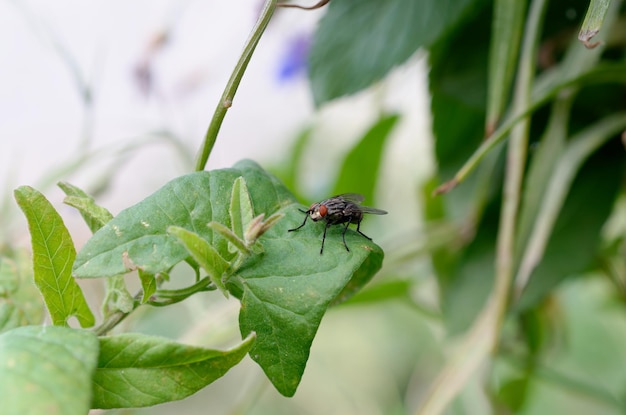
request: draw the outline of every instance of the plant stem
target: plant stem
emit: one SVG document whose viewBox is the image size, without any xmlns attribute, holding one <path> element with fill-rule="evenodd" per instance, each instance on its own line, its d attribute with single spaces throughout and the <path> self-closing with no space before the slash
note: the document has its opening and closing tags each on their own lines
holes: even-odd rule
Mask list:
<svg viewBox="0 0 626 415">
<path fill-rule="evenodd" d="M 277 0 L 266 0 L 260 16 L 247 41 L 243 51 L 230 77 L 216 108 L 208 128 L 198 157 L 196 162 L 195 171 L 200 171 L 204 169 L 214 145 L 219 131 L 227 111 L 232 105 L 233 100 L 238 87 L 254 51 L 271 18 L 276 7 Z"/>
<path fill-rule="evenodd" d="M 485 306 L 463 340 L 461 345 L 434 381 L 421 406 L 417 411 L 416 415 L 430 415 L 441 414 L 472 377 L 485 363 L 489 355 L 497 345 L 501 326 L 506 309 L 513 276 L 513 261 L 516 224 L 526 152 L 528 121 L 524 120 L 521 125 L 513 130 L 507 156 L 507 168 L 504 187 L 503 203 L 496 250 L 495 279 L 494 288 Z M 522 110 L 529 107 L 530 103 L 536 51 L 546 4 L 546 0 L 533 0 L 529 11 L 518 69 L 513 112 L 518 114 Z"/>
</svg>

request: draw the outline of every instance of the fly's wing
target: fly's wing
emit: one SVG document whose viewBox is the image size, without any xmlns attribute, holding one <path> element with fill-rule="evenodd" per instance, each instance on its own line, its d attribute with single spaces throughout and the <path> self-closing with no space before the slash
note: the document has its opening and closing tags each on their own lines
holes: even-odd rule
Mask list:
<svg viewBox="0 0 626 415">
<path fill-rule="evenodd" d="M 359 209 L 364 213 L 379 215 L 384 215 L 388 213 L 387 211 L 380 209 L 369 207 L 363 206 L 359 206 Z"/>
<path fill-rule="evenodd" d="M 364 200 L 364 196 L 360 194 L 352 193 L 344 193 L 346 194 L 341 194 L 334 197 L 336 198 L 340 198 L 344 200 L 345 201 L 351 202 L 356 204 L 360 204 Z"/>
</svg>

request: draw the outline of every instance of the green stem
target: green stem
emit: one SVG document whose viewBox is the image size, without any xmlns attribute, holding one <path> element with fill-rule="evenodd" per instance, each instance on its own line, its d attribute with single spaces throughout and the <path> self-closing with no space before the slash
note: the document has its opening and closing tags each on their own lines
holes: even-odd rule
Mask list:
<svg viewBox="0 0 626 415">
<path fill-rule="evenodd" d="M 509 149 L 502 210 L 497 244 L 496 277 L 493 290 L 485 306 L 463 340 L 461 345 L 437 377 L 416 413 L 418 415 L 432 415 L 441 414 L 455 397 L 484 363 L 497 344 L 513 275 L 513 250 L 516 220 L 521 190 L 521 182 L 526 154 L 526 149 L 522 148 L 526 142 L 527 128 L 523 120 L 520 128 L 513 132 Z M 533 71 L 541 24 L 547 0 L 534 0 L 531 5 L 525 29 L 524 41 L 520 58 L 515 92 L 514 113 L 520 113 L 522 108 L 529 108 L 533 77 Z"/>
<path fill-rule="evenodd" d="M 272 16 L 276 6 L 277 0 L 267 0 L 263 8 L 260 16 L 247 41 L 242 54 L 237 63 L 216 108 L 209 126 L 205 135 L 204 141 L 200 151 L 199 156 L 196 162 L 195 171 L 200 171 L 204 169 L 214 145 L 219 131 L 227 111 L 232 105 L 233 100 L 238 87 L 254 51 Z"/>
</svg>

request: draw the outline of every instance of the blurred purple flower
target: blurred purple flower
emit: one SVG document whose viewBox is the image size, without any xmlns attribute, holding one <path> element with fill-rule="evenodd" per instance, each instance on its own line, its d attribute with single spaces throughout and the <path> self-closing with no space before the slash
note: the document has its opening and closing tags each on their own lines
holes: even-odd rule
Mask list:
<svg viewBox="0 0 626 415">
<path fill-rule="evenodd" d="M 311 37 L 310 33 L 301 33 L 289 39 L 285 44 L 283 55 L 279 61 L 278 73 L 277 75 L 278 81 L 282 83 L 287 82 L 295 78 L 302 73 L 306 73 L 308 54 L 311 43 Z"/>
</svg>

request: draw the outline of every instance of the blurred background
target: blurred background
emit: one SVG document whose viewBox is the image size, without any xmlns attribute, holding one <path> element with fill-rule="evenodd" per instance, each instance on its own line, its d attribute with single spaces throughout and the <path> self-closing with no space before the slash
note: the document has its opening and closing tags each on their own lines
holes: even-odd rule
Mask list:
<svg viewBox="0 0 626 415">
<path fill-rule="evenodd" d="M 452 294 L 442 299 L 442 282 L 430 254 L 431 245 L 463 243 L 462 225 L 429 226 L 430 182 L 437 174 L 429 76 L 433 63 L 422 48 L 371 86 L 355 94 L 315 106 L 307 71 L 307 58 L 317 26 L 326 9 L 311 11 L 279 8 L 257 48 L 222 127 L 206 169 L 225 168 L 244 158 L 253 159 L 285 181 L 304 204 L 330 196 L 347 156 L 379 119 L 394 113 L 400 118 L 382 142 L 374 197 L 364 203 L 390 211 L 387 217 L 365 220 L 363 230 L 386 251 L 385 265 L 374 283 L 383 289 L 330 310 L 323 319 L 301 384 L 294 398 L 282 398 L 249 358 L 201 392 L 185 400 L 143 409 L 105 411 L 112 414 L 346 414 L 372 415 L 413 413 L 490 292 L 492 256 L 465 262 L 464 277 Z M 29 246 L 26 223 L 13 201 L 12 190 L 23 183 L 41 190 L 60 211 L 78 247 L 90 236 L 78 213 L 62 204 L 63 195 L 54 183 L 66 180 L 86 190 L 114 214 L 140 201 L 173 178 L 192 171 L 197 152 L 224 87 L 264 2 L 257 0 L 219 1 L 215 0 L 57 1 L 0 0 L 0 245 Z M 624 304 L 610 283 L 592 266 L 563 283 L 523 318 L 538 321 L 533 330 L 550 339 L 538 359 L 545 363 L 531 369 L 516 351 L 527 342 L 516 323 L 508 323 L 503 331 L 505 356 L 496 356 L 471 379 L 447 411 L 451 414 L 524 413 L 623 414 L 626 395 L 626 323 Z M 238 301 L 204 292 L 168 309 L 140 308 L 120 329 L 161 335 L 213 348 L 233 346 L 240 338 L 237 326 Z M 88 300 L 94 305 L 102 299 L 100 282 L 89 282 Z M 562 7 L 560 14 L 577 26 L 583 15 Z M 466 205 L 452 203 L 450 218 L 457 218 Z M 446 85 L 463 95 L 466 80 Z M 455 200 L 471 196 L 461 188 Z M 484 238 L 496 240 L 493 228 Z M 451 116 L 446 122 L 454 126 L 458 119 Z M 453 309 L 455 318 L 442 314 Z M 371 166 L 363 162 L 364 176 Z M 621 211 L 612 217 L 619 223 Z"/>
</svg>

